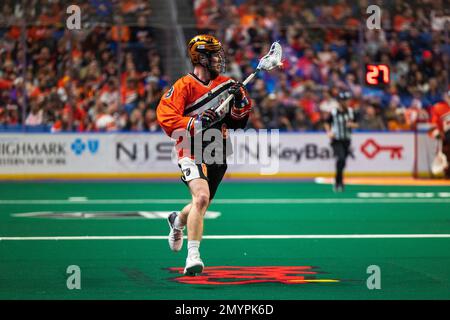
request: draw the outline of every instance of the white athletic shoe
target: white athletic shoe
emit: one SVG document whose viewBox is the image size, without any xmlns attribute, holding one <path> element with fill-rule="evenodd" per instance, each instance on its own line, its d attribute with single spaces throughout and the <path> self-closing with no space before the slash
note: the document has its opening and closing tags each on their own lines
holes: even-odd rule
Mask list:
<svg viewBox="0 0 450 320">
<path fill-rule="evenodd" d="M 191 276 L 196 276 L 194 275 L 199 274 L 203 271 L 204 267 L 204 266 L 203 262 L 198 254 L 188 256 L 186 260 L 186 265 L 184 271 L 184 275 Z"/>
<path fill-rule="evenodd" d="M 170 232 L 168 238 L 169 246 L 171 250 L 177 252 L 181 250 L 183 243 L 183 229 L 179 229 L 174 227 L 174 223 L 177 216 L 177 212 L 174 212 L 169 215 L 168 219 L 168 223 L 170 228 Z"/>
</svg>

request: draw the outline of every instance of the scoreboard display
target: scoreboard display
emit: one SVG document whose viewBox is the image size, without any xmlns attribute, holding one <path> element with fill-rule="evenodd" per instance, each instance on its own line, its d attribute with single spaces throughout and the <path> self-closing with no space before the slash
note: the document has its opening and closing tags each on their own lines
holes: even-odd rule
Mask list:
<svg viewBox="0 0 450 320">
<path fill-rule="evenodd" d="M 365 76 L 365 81 L 368 86 L 372 86 L 381 87 L 386 86 L 390 84 L 390 68 L 388 65 L 384 64 L 368 64 L 366 65 Z"/>
</svg>

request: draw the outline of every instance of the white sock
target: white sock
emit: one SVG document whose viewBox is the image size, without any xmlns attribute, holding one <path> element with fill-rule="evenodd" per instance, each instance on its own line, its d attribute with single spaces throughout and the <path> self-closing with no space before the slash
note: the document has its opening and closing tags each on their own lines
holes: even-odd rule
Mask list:
<svg viewBox="0 0 450 320">
<path fill-rule="evenodd" d="M 182 223 L 180 217 L 179 219 L 179 215 L 177 215 L 176 219 L 174 221 L 174 227 L 177 229 L 182 229 L 180 230 L 184 229 L 184 225 Z"/>
<path fill-rule="evenodd" d="M 188 243 L 188 256 L 194 255 L 198 255 L 200 254 L 199 251 L 200 241 L 194 240 L 189 240 Z"/>
</svg>

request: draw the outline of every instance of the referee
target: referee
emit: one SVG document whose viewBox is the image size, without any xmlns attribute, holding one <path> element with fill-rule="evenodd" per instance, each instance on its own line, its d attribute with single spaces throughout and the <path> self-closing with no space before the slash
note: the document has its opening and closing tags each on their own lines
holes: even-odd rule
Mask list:
<svg viewBox="0 0 450 320">
<path fill-rule="evenodd" d="M 355 121 L 355 117 L 353 111 L 349 106 L 349 101 L 352 96 L 349 91 L 341 91 L 338 95 L 338 107 L 332 110 L 327 121 L 324 125 L 327 134 L 331 141 L 331 145 L 333 149 L 336 160 L 336 168 L 335 181 L 333 190 L 336 192 L 344 192 L 343 173 L 346 164 L 346 160 L 349 154 L 349 150 L 351 143 L 351 137 L 352 129 L 358 128 L 358 124 Z"/>
</svg>

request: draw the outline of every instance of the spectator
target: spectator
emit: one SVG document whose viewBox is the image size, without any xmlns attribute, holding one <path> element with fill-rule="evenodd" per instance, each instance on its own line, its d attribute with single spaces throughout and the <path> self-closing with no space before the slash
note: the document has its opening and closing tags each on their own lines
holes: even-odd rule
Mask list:
<svg viewBox="0 0 450 320">
<path fill-rule="evenodd" d="M 414 128 L 418 122 L 425 122 L 429 120 L 429 116 L 427 112 L 423 109 L 422 108 L 422 103 L 420 99 L 416 98 L 412 100 L 410 107 L 405 110 L 405 115 L 406 121 L 411 128 Z"/>
<path fill-rule="evenodd" d="M 368 105 L 365 109 L 363 114 L 359 122 L 360 128 L 360 129 L 365 130 L 384 130 L 386 129 L 384 124 L 380 116 L 376 114 L 376 110 L 372 105 Z"/>
<path fill-rule="evenodd" d="M 0 105 L 0 126 L 5 126 L 7 123 L 7 112 L 5 107 Z"/>
<path fill-rule="evenodd" d="M 154 109 L 148 109 L 145 111 L 144 122 L 144 130 L 150 132 L 154 132 L 159 130 L 159 126 L 157 120 L 156 113 Z"/>
<path fill-rule="evenodd" d="M 20 121 L 20 116 L 18 108 L 18 106 L 13 104 L 14 105 L 8 105 L 7 108 L 6 124 L 9 126 L 14 126 L 19 125 Z"/>
<path fill-rule="evenodd" d="M 135 108 L 131 113 L 126 127 L 126 131 L 143 131 L 144 127 L 144 121 L 142 113 L 138 108 Z"/>
<path fill-rule="evenodd" d="M 25 124 L 31 126 L 35 126 L 43 124 L 43 110 L 36 100 L 33 100 L 31 104 L 31 110 L 27 117 L 25 121 Z"/>
<path fill-rule="evenodd" d="M 392 96 L 390 100 L 388 108 L 384 109 L 384 113 L 383 116 L 385 122 L 388 123 L 392 120 L 397 120 L 398 116 L 398 114 L 400 106 L 400 98 L 397 96 Z"/>
<path fill-rule="evenodd" d="M 112 40 L 116 42 L 120 41 L 123 42 L 128 42 L 130 39 L 130 28 L 125 24 L 124 23 L 124 19 L 120 16 L 118 16 L 116 20 L 116 24 L 111 27 L 111 32 Z"/>
<path fill-rule="evenodd" d="M 441 92 L 438 87 L 438 83 L 436 78 L 431 78 L 429 81 L 429 88 L 426 94 L 425 95 L 426 106 L 431 106 L 435 104 L 440 101 L 441 101 L 441 96 L 442 96 Z"/>
<path fill-rule="evenodd" d="M 115 107 L 116 106 L 112 105 L 108 107 L 106 105 L 100 104 L 99 105 L 98 112 L 95 118 L 95 127 L 97 131 L 116 131 L 120 128 L 119 127 L 117 120 L 115 116 Z"/>
<path fill-rule="evenodd" d="M 330 112 L 334 109 L 338 107 L 338 103 L 336 99 L 333 98 L 328 90 L 324 90 L 323 92 L 323 96 L 322 100 L 319 105 L 319 108 L 321 112 Z"/>
<path fill-rule="evenodd" d="M 406 120 L 405 114 L 403 109 L 397 109 L 396 112 L 395 117 L 391 118 L 387 123 L 388 130 L 393 131 L 404 131 L 411 130 L 410 126 Z"/>
<path fill-rule="evenodd" d="M 304 111 L 300 109 L 297 109 L 295 113 L 295 117 L 292 123 L 292 127 L 294 130 L 301 131 L 309 131 L 313 129 L 313 127 L 310 120 L 306 115 Z"/>
<path fill-rule="evenodd" d="M 283 109 L 278 107 L 278 102 L 275 94 L 271 94 L 261 102 L 261 112 L 260 110 L 261 119 L 264 124 L 265 128 L 270 129 L 276 129 L 280 128 L 279 114 Z M 286 129 L 286 125 L 284 123 L 283 127 Z"/>
</svg>

